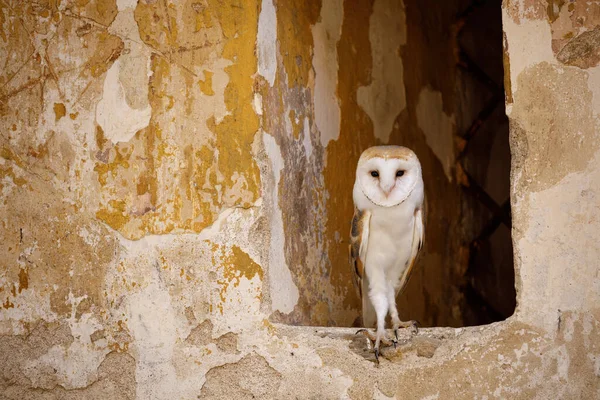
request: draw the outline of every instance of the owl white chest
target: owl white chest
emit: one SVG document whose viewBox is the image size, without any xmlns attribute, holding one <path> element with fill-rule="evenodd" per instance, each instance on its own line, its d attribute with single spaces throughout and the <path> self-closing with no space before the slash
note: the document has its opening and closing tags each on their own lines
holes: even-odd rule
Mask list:
<svg viewBox="0 0 600 400">
<path fill-rule="evenodd" d="M 369 239 L 366 264 L 368 269 L 375 268 L 387 271 L 395 270 L 398 278 L 404 270 L 404 266 L 410 257 L 413 237 L 414 215 L 414 205 L 410 202 L 405 202 L 398 206 L 390 208 L 375 207 L 372 211 L 369 232 Z M 391 279 L 392 275 L 387 278 Z"/>
<path fill-rule="evenodd" d="M 399 205 L 391 207 L 383 207 L 375 205 L 362 192 L 358 184 L 355 184 L 353 195 L 354 202 L 358 209 L 371 211 L 371 216 L 369 226 L 368 242 L 366 254 L 364 261 L 366 273 L 369 281 L 386 281 L 397 287 L 399 280 L 406 268 L 411 256 L 411 252 L 415 219 L 415 209 L 422 206 L 423 192 L 422 184 L 417 186 L 409 196 Z"/>
</svg>

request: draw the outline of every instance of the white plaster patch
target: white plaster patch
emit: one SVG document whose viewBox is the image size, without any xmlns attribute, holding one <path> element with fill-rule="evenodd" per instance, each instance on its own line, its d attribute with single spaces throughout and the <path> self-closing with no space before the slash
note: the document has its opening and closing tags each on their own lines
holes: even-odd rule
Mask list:
<svg viewBox="0 0 600 400">
<path fill-rule="evenodd" d="M 131 296 L 141 296 L 138 291 L 157 286 L 166 293 L 156 297 L 171 295 L 171 311 L 176 328 L 176 343 L 190 333 L 190 322 L 183 316 L 188 308 L 192 308 L 198 321 L 209 318 L 214 326 L 213 332 L 217 336 L 228 332 L 237 331 L 256 320 L 262 320 L 264 316 L 261 306 L 262 281 L 256 274 L 250 281 L 241 275 L 230 282 L 225 292 L 221 291 L 224 283 L 219 261 L 211 259 L 215 244 L 229 248 L 232 244 L 238 246 L 258 265 L 264 264 L 261 259 L 262 251 L 269 243 L 255 243 L 249 233 L 261 213 L 262 197 L 249 208 L 232 207 L 222 211 L 215 222 L 198 234 L 187 233 L 158 235 L 148 235 L 138 240 L 129 240 L 119 236 L 121 248 L 120 257 L 107 273 L 105 284 L 109 303 L 122 304 L 113 314 L 114 319 L 124 319 L 127 325 L 134 318 L 141 318 L 132 314 L 130 306 L 125 307 Z M 150 347 L 141 336 L 139 345 L 144 348 Z M 174 249 L 184 249 L 177 257 L 173 256 Z M 131 347 L 137 349 L 138 343 L 137 337 Z M 160 309 L 152 313 L 165 314 Z M 165 379 L 171 379 L 169 374 L 164 374 Z M 193 386 L 201 382 L 196 379 Z M 151 315 L 142 318 L 155 318 Z M 184 399 L 190 396 L 182 395 Z"/>
<path fill-rule="evenodd" d="M 13 180 L 14 179 L 7 174 L 0 182 L 1 182 L 3 187 L 1 192 L 0 193 L 0 202 L 1 200 L 4 204 L 4 201 L 12 192 L 17 186 Z M 0 161 L 0 165 L 2 165 L 6 164 L 1 158 Z"/>
<path fill-rule="evenodd" d="M 49 322 L 55 321 L 59 318 L 51 309 L 49 294 L 43 294 L 34 288 L 30 288 L 24 290 L 15 297 L 10 299 L 14 306 L 4 309 L 0 313 L 0 335 L 23 335 L 27 333 L 26 325 L 41 320 Z M 4 277 L 0 277 L 0 287 L 7 287 L 7 279 Z"/>
<path fill-rule="evenodd" d="M 89 225 L 81 227 L 78 233 L 81 238 L 83 239 L 86 244 L 90 246 L 95 247 L 100 243 L 101 238 L 100 231 L 97 225 Z"/>
<path fill-rule="evenodd" d="M 102 339 L 92 343 L 91 336 L 95 331 L 103 329 L 102 325 L 92 313 L 85 313 L 77 320 L 76 315 L 76 309 L 79 304 L 86 296 L 76 298 L 69 292 L 69 298 L 72 308 L 71 316 L 67 321 L 70 325 L 73 342 L 67 347 L 56 345 L 50 348 L 48 352 L 37 359 L 29 361 L 24 368 L 25 373 L 35 386 L 42 386 L 48 370 L 54 370 L 57 382 L 66 389 L 72 389 L 83 388 L 89 385 L 97 379 L 97 370 L 101 363 L 109 352 L 106 340 Z"/>
<path fill-rule="evenodd" d="M 523 357 L 528 354 L 529 350 L 529 347 L 527 343 L 523 343 L 519 349 L 515 349 L 513 350 L 515 354 L 516 358 L 517 362 L 518 361 Z"/>
<path fill-rule="evenodd" d="M 272 309 L 285 313 L 289 313 L 293 310 L 299 299 L 299 292 L 292 278 L 291 273 L 285 259 L 284 248 L 285 241 L 282 215 L 278 200 L 278 191 L 281 172 L 284 167 L 284 162 L 278 145 L 273 137 L 267 133 L 263 133 L 263 140 L 265 148 L 272 166 L 275 179 L 271 194 L 274 208 L 275 208 L 271 220 L 271 235 L 269 251 L 269 280 Z"/>
<path fill-rule="evenodd" d="M 567 175 L 553 187 L 542 191 L 529 193 L 526 199 L 528 204 L 520 206 L 528 210 L 528 220 L 524 225 L 528 227 L 515 247 L 520 250 L 522 262 L 529 264 L 527 269 L 521 268 L 520 272 L 522 285 L 519 294 L 519 313 L 524 319 L 544 328 L 549 332 L 557 332 L 557 309 L 563 312 L 585 310 L 600 302 L 600 282 L 597 255 L 600 250 L 600 233 L 597 228 L 597 223 L 600 219 L 600 211 L 596 199 L 600 198 L 600 152 L 590 162 L 584 171 Z M 570 328 L 565 326 L 568 339 Z"/>
<path fill-rule="evenodd" d="M 123 87 L 124 97 L 129 107 L 138 110 L 143 110 L 149 108 L 149 87 L 148 82 L 152 73 L 151 64 L 151 58 L 152 52 L 150 48 L 144 45 L 142 39 L 140 38 L 138 26 L 134 16 L 134 12 L 137 2 L 128 0 L 118 2 L 119 12 L 109 28 L 109 32 L 122 38 L 124 45 L 124 49 L 118 60 L 119 64 L 119 74 L 118 81 L 127 83 Z"/>
<path fill-rule="evenodd" d="M 301 397 L 306 398 L 331 399 L 335 398 L 342 399 L 350 399 L 348 391 L 355 382 L 351 377 L 339 369 L 325 364 L 315 349 L 324 345 L 335 345 L 334 341 L 329 338 L 318 337 L 319 345 L 310 341 L 309 335 L 301 335 L 291 340 L 286 334 L 279 333 L 276 337 L 264 330 L 264 324 L 254 326 L 249 334 L 239 335 L 238 347 L 242 353 L 248 353 L 254 351 L 264 357 L 269 365 L 283 375 L 280 389 L 276 398 L 289 398 L 296 388 L 301 387 L 306 390 Z M 279 331 L 278 324 L 267 324 Z M 301 373 L 298 372 L 297 366 L 301 366 Z M 290 353 L 293 353 L 293 357 L 290 361 Z M 318 392 L 312 388 L 321 388 Z M 311 384 L 306 385 L 309 380 Z M 319 381 L 321 385 L 316 384 Z"/>
<path fill-rule="evenodd" d="M 221 303 L 222 307 L 222 314 L 226 316 L 227 324 L 227 329 L 223 332 L 219 332 L 218 327 L 216 331 L 221 334 L 229 331 L 234 332 L 238 332 L 248 326 L 250 322 L 255 322 L 260 321 L 265 318 L 260 311 L 260 297 L 262 286 L 262 282 L 259 276 L 255 275 L 250 280 L 243 276 L 239 278 L 239 281 L 230 281 L 228 287 L 224 294 L 225 301 L 221 302 L 220 297 L 220 293 L 215 292 L 214 303 Z"/>
<path fill-rule="evenodd" d="M 328 367 L 320 369 L 324 372 L 329 376 L 330 380 L 330 385 L 337 388 L 338 393 L 340 393 L 340 398 L 345 399 L 349 399 L 350 397 L 348 391 L 355 382 L 351 377 L 344 374 L 340 369 L 333 367 Z"/>
<path fill-rule="evenodd" d="M 338 76 L 337 44 L 340 39 L 343 19 L 343 0 L 331 0 L 323 3 L 320 15 L 320 21 L 312 27 L 314 46 L 313 67 L 315 71 L 315 88 L 314 97 L 315 123 L 320 133 L 321 143 L 325 148 L 330 140 L 337 140 L 340 132 L 341 111 L 337 94 Z"/>
<path fill-rule="evenodd" d="M 277 49 L 277 21 L 275 8 L 272 0 L 262 0 L 261 12 L 259 16 L 257 40 L 258 58 L 258 73 L 264 77 L 268 81 L 270 86 L 273 86 L 275 80 L 277 67 L 276 51 Z"/>
<path fill-rule="evenodd" d="M 254 110 L 257 115 L 263 115 L 262 102 L 262 97 L 260 93 L 255 93 L 254 96 L 252 105 Z"/>
<path fill-rule="evenodd" d="M 227 67 L 233 64 L 230 60 L 223 58 L 212 60 L 211 64 L 206 66 L 206 69 L 213 72 L 212 81 L 213 96 L 199 96 L 202 100 L 197 102 L 199 106 L 197 109 L 198 120 L 206 121 L 213 115 L 217 124 L 221 123 L 225 116 L 232 114 L 227 108 L 224 97 L 226 87 L 229 83 L 229 76 L 225 69 Z"/>
<path fill-rule="evenodd" d="M 372 53 L 372 78 L 369 86 L 360 87 L 357 92 L 357 102 L 373 121 L 375 136 L 384 143 L 388 142 L 396 117 L 406 108 L 406 97 L 403 79 L 403 64 L 399 52 L 399 48 L 406 43 L 407 38 L 406 31 L 406 16 L 403 1 L 391 0 L 375 0 L 373 13 L 370 18 L 369 35 Z"/>
<path fill-rule="evenodd" d="M 56 370 L 55 375 L 58 383 L 66 389 L 72 389 L 83 388 L 94 382 L 97 378 L 97 369 L 109 351 L 106 347 L 100 351 L 96 350 L 93 345 L 86 344 L 76 340 L 67 348 L 60 346 L 54 346 L 45 354 L 39 358 L 27 363 L 24 369 L 24 373 L 32 382 L 34 386 L 39 387 L 43 385 L 42 380 L 47 374 L 43 371 Z"/>
<path fill-rule="evenodd" d="M 303 127 L 303 146 L 305 150 L 305 155 L 308 160 L 311 157 L 313 149 L 310 131 L 310 123 L 308 117 L 305 117 Z"/>
<path fill-rule="evenodd" d="M 172 235 L 150 235 L 136 241 L 120 238 L 122 248 L 120 260 L 116 261 L 107 273 L 105 287 L 108 294 L 108 301 L 116 305 L 111 311 L 113 323 L 122 319 L 133 339 L 129 347 L 136 360 L 137 399 L 190 398 L 184 392 L 190 388 L 184 387 L 179 379 L 174 363 L 176 345 L 189 334 L 189 324 L 186 318 L 182 318 L 183 308 L 192 302 L 182 290 L 188 286 L 179 284 L 183 279 L 180 271 L 188 265 L 190 261 L 183 264 L 171 264 L 171 257 L 168 264 L 162 264 L 160 255 L 162 251 L 180 246 L 187 249 L 190 259 L 194 258 L 196 248 L 202 246 L 206 242 L 192 240 L 199 235 L 188 234 Z M 200 284 L 193 287 L 200 294 L 206 296 L 209 286 Z M 137 282 L 134 289 L 125 282 Z"/>
<path fill-rule="evenodd" d="M 452 167 L 454 163 L 454 145 L 453 141 L 454 129 L 454 115 L 449 116 L 443 112 L 443 101 L 441 92 L 433 90 L 428 86 L 421 90 L 418 101 L 416 110 L 418 125 L 424 133 L 427 143 L 441 163 L 448 181 L 452 181 Z"/>
<path fill-rule="evenodd" d="M 552 39 L 552 35 L 550 26 L 546 20 L 529 20 L 522 18 L 519 24 L 515 23 L 505 8 L 502 8 L 502 16 L 503 28 L 506 34 L 508 47 L 507 51 L 509 56 L 510 66 L 511 90 L 514 96 L 517 90 L 517 80 L 520 73 L 529 66 L 545 61 L 555 64 L 555 58 L 551 47 Z M 510 115 L 510 109 L 507 107 L 507 115 Z"/>
<path fill-rule="evenodd" d="M 117 0 L 117 7 L 119 12 L 123 11 L 127 9 L 134 9 L 137 5 L 137 0 Z"/>
<path fill-rule="evenodd" d="M 105 79 L 103 89 L 103 96 L 96 108 L 96 119 L 98 123 L 103 129 L 105 137 L 109 139 L 112 143 L 127 142 L 134 136 L 137 131 L 148 126 L 151 116 L 151 108 L 148 104 L 144 109 L 138 110 L 130 107 L 125 97 L 124 90 L 119 78 L 120 60 L 116 60 L 107 73 Z"/>
<path fill-rule="evenodd" d="M 178 387 L 176 372 L 172 362 L 173 352 L 177 338 L 176 317 L 171 304 L 171 298 L 166 288 L 161 287 L 160 282 L 156 281 L 150 284 L 140 291 L 131 295 L 127 299 L 127 326 L 133 335 L 135 348 L 137 352 L 136 378 L 137 386 L 137 398 L 141 399 L 148 398 L 172 398 L 177 397 L 173 392 L 174 388 Z"/>
</svg>

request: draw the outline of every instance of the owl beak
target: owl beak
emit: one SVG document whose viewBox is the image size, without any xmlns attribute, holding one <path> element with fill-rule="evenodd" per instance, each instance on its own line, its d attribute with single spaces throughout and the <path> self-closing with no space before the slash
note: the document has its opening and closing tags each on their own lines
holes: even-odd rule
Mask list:
<svg viewBox="0 0 600 400">
<path fill-rule="evenodd" d="M 384 191 L 386 197 L 388 197 L 391 192 L 394 188 L 395 187 L 395 183 L 389 187 L 383 187 L 383 191 Z"/>
</svg>

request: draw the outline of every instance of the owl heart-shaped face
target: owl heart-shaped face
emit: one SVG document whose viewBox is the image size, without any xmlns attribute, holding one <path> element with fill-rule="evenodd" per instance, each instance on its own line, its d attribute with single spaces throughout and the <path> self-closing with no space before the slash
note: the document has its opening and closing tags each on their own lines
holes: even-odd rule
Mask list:
<svg viewBox="0 0 600 400">
<path fill-rule="evenodd" d="M 421 169 L 419 161 L 415 154 L 409 149 L 399 146 L 376 146 L 368 149 L 362 154 L 358 164 L 356 177 L 362 192 L 375 205 L 383 207 L 392 207 L 400 204 L 408 197 L 421 178 Z"/>
</svg>

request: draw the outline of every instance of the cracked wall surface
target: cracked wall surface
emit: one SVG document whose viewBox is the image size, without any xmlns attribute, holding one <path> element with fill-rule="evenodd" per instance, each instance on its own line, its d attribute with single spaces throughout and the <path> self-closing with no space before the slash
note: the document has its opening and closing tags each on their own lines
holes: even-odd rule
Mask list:
<svg viewBox="0 0 600 400">
<path fill-rule="evenodd" d="M 299 327 L 292 325 L 351 326 L 358 316 L 358 303 L 346 264 L 354 164 L 365 147 L 378 143 L 401 143 L 416 149 L 424 166 L 430 214 L 427 246 L 421 267 L 398 305 L 404 318 L 420 317 L 425 325 L 458 325 L 462 320 L 460 245 L 469 233 L 460 220 L 462 201 L 455 181 L 453 135 L 462 117 L 455 98 L 454 43 L 446 30 L 462 3 L 406 0 L 340 1 L 93 0 L 28 2 L 0 0 L 0 359 L 0 391 L 6 399 L 46 399 L 331 398 L 405 398 L 426 399 L 486 398 L 600 398 L 600 368 L 599 167 L 600 57 L 596 50 L 600 16 L 595 1 L 507 1 L 503 4 L 507 106 L 510 122 L 512 162 L 511 186 L 518 309 L 509 320 L 484 327 L 423 329 L 416 338 L 403 331 L 399 349 L 385 348 L 379 368 L 363 342 L 351 329 Z"/>
</svg>

